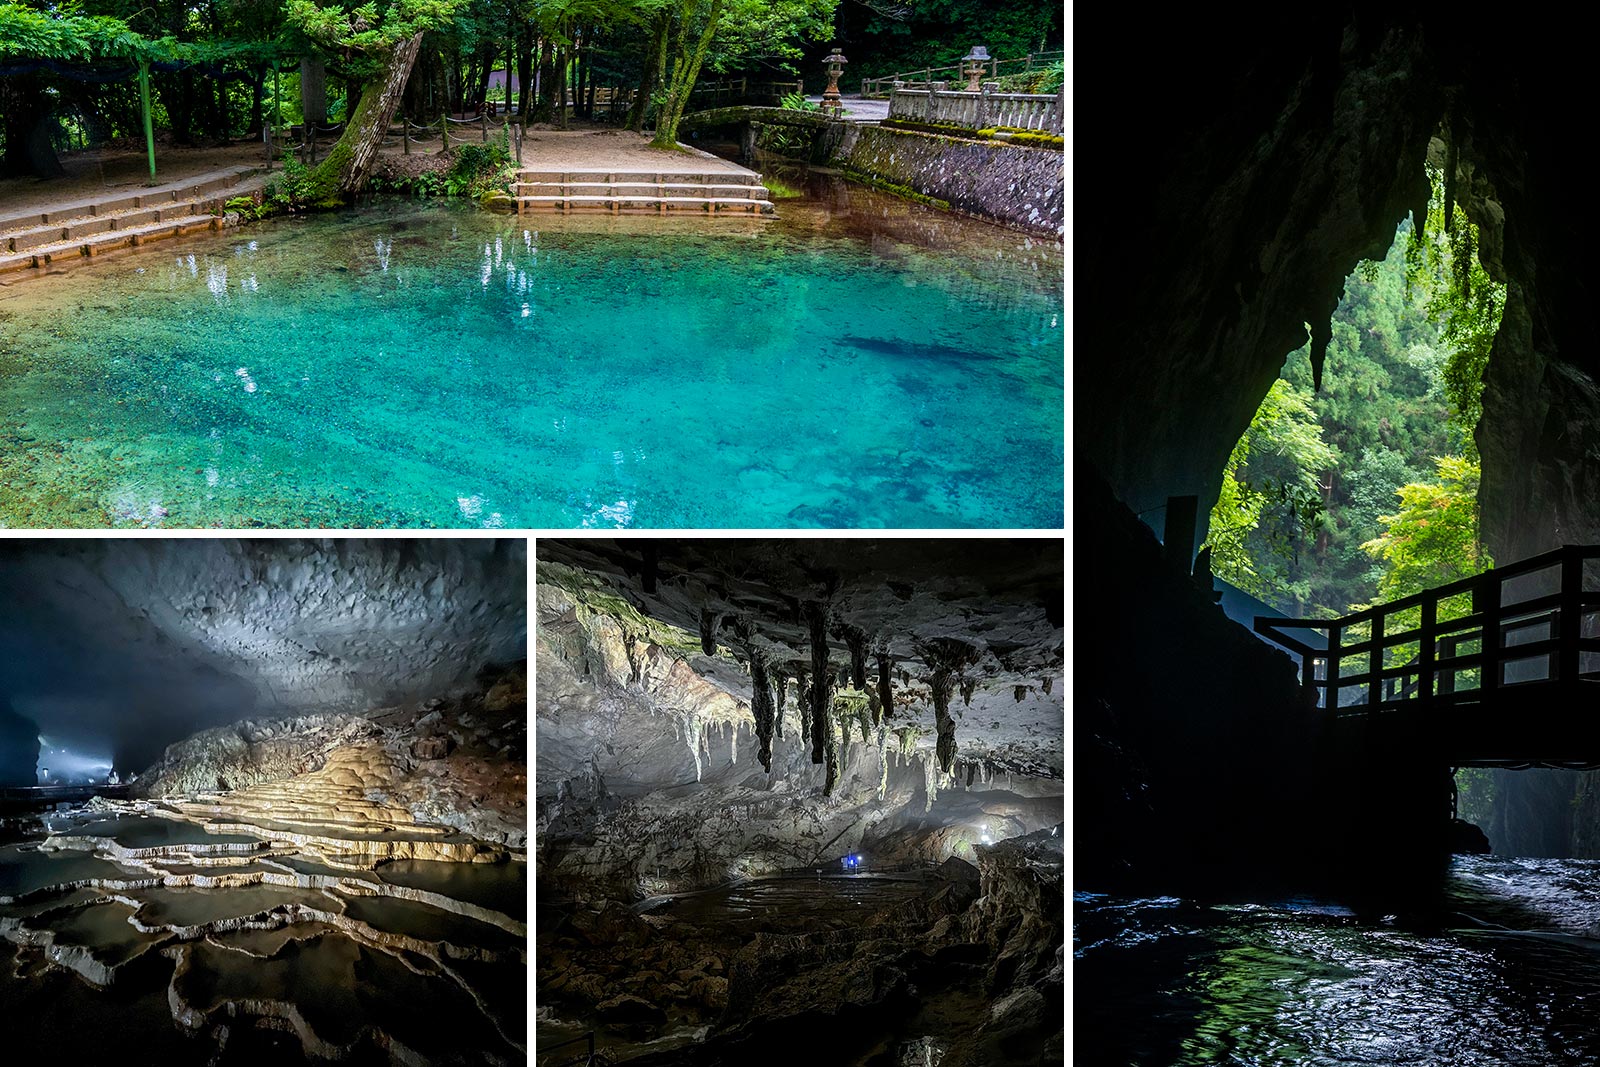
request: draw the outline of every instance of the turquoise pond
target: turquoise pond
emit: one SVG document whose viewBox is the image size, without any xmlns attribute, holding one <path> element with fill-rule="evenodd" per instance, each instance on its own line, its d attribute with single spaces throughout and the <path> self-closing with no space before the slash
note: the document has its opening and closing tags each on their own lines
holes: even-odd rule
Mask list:
<svg viewBox="0 0 1600 1067">
<path fill-rule="evenodd" d="M 10 526 L 850 528 L 1059 528 L 1064 514 L 1062 247 L 832 181 L 811 179 L 805 199 L 780 202 L 777 222 L 519 219 L 470 206 L 381 199 L 342 215 L 278 221 L 139 251 L 0 290 L 0 522 Z"/>
</svg>

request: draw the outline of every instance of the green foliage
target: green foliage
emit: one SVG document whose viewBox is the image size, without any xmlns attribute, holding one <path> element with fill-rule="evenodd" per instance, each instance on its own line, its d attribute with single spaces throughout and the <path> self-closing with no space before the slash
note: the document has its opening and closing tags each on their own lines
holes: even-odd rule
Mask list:
<svg viewBox="0 0 1600 1067">
<path fill-rule="evenodd" d="M 223 208 L 224 212 L 238 214 L 243 220 L 256 220 L 266 216 L 272 212 L 274 206 L 261 194 L 233 196 L 226 201 Z"/>
<path fill-rule="evenodd" d="M 1213 509 L 1207 542 L 1211 550 L 1212 573 L 1256 596 L 1266 596 L 1282 590 L 1287 578 L 1275 561 L 1295 559 L 1302 544 L 1322 529 L 1323 521 L 1320 474 L 1338 463 L 1340 453 L 1326 442 L 1307 393 L 1281 377 L 1272 386 L 1229 458 L 1218 503 Z M 1259 551 L 1263 538 L 1268 551 Z"/>
<path fill-rule="evenodd" d="M 1473 433 L 1482 412 L 1482 377 L 1504 308 L 1506 287 L 1491 278 L 1477 257 L 1479 232 L 1459 204 L 1445 205 L 1445 175 L 1442 169 L 1428 168 L 1432 191 L 1425 236 L 1419 237 L 1413 229 L 1407 253 L 1407 289 L 1424 288 L 1429 317 L 1441 325 L 1440 346 L 1448 351 L 1443 372 L 1443 391 L 1452 408 L 1452 423 L 1460 435 L 1460 450 L 1467 455 L 1476 455 Z"/>
<path fill-rule="evenodd" d="M 94 58 L 135 58 L 148 50 L 150 43 L 120 19 L 103 16 L 87 16 L 63 10 L 40 11 L 15 3 L 0 4 L 0 57 L 32 57 L 62 60 L 88 60 Z"/>
<path fill-rule="evenodd" d="M 1362 549 L 1386 564 L 1378 591 L 1381 599 L 1392 600 L 1479 573 L 1494 565 L 1479 539 L 1477 495 L 1480 472 L 1476 460 L 1458 455 L 1435 458 L 1437 481 L 1411 483 L 1399 488 L 1400 512 L 1379 518 L 1386 528 L 1381 535 L 1362 544 Z"/>
<path fill-rule="evenodd" d="M 782 95 L 779 106 L 784 109 L 813 112 L 820 112 L 821 108 L 818 103 L 809 100 L 801 93 L 797 91 Z"/>
<path fill-rule="evenodd" d="M 504 172 L 511 162 L 508 147 L 503 133 L 499 141 L 476 144 L 466 144 L 453 149 L 453 160 L 444 178 L 444 188 L 447 195 L 480 197 L 504 185 Z"/>
<path fill-rule="evenodd" d="M 388 53 L 398 44 L 416 34 L 448 25 L 465 0 L 387 0 L 383 3 L 371 0 L 358 6 L 336 0 L 325 5 L 317 0 L 286 0 L 285 9 L 290 24 L 318 44 L 343 56 L 347 70 L 361 80 L 371 78 L 381 69 Z"/>
<path fill-rule="evenodd" d="M 927 67 L 954 65 L 975 43 L 987 46 L 990 55 L 1002 60 L 1022 57 L 1030 53 L 1059 52 L 1063 47 L 1063 6 L 1048 0 L 918 0 L 907 4 L 846 4 L 839 9 L 837 38 L 852 61 L 847 73 L 853 78 L 882 76 Z"/>
<path fill-rule="evenodd" d="M 313 172 L 290 153 L 282 158 L 283 170 L 281 177 L 267 183 L 263 191 L 264 206 L 269 204 L 278 211 L 297 212 L 306 210 L 314 206 L 319 196 L 319 186 L 313 179 Z"/>
<path fill-rule="evenodd" d="M 1045 94 L 1059 92 L 1064 85 L 1064 64 L 1060 59 L 1034 70 L 1002 75 L 992 80 L 1002 92 L 1014 93 Z"/>
</svg>

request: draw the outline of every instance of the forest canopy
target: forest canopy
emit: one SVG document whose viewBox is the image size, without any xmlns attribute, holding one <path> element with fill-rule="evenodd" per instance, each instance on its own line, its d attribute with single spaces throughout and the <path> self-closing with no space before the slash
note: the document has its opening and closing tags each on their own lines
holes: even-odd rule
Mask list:
<svg viewBox="0 0 1600 1067">
<path fill-rule="evenodd" d="M 834 43 L 852 52 L 846 85 L 868 73 L 955 62 L 973 44 L 986 44 L 997 58 L 1061 47 L 1062 8 L 1042 0 L 902 0 L 311 0 L 6 0 L 0 4 L 0 177 L 60 174 L 59 153 L 72 148 L 143 136 L 137 69 L 150 70 L 152 122 L 161 140 L 180 145 L 208 145 L 261 137 L 263 125 L 348 122 L 359 112 L 362 94 L 397 75 L 390 63 L 417 36 L 416 49 L 401 76 L 397 111 L 420 121 L 479 108 L 489 97 L 490 73 L 510 66 L 515 93 L 512 109 L 530 121 L 564 123 L 572 117 L 657 129 L 659 142 L 670 143 L 696 83 L 706 76 L 740 76 L 760 80 L 805 80 L 814 92 L 823 87 L 822 57 Z M 620 113 L 595 106 L 601 87 L 625 93 L 633 104 Z"/>
</svg>

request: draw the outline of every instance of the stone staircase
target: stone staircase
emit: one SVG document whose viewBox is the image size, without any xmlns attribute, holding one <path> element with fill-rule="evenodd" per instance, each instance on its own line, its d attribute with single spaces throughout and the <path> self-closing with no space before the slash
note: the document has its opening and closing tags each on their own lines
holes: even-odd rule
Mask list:
<svg viewBox="0 0 1600 1067">
<path fill-rule="evenodd" d="M 262 185 L 258 168 L 242 166 L 160 186 L 104 195 L 27 212 L 0 214 L 0 275 L 96 256 L 109 251 L 223 227 L 229 220 L 223 213 L 227 198 L 253 192 Z"/>
<path fill-rule="evenodd" d="M 519 214 L 589 212 L 624 214 L 698 215 L 758 217 L 774 214 L 774 207 L 759 175 L 748 171 L 722 171 L 696 172 L 592 170 L 545 171 L 523 170 L 513 188 Z"/>
</svg>

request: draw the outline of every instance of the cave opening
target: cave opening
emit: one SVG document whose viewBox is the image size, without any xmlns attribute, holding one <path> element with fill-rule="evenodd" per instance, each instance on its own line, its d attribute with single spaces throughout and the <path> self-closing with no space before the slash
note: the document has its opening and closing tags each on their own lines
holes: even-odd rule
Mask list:
<svg viewBox="0 0 1600 1067">
<path fill-rule="evenodd" d="M 1383 258 L 1363 261 L 1347 276 L 1338 304 L 1326 326 L 1306 324 L 1307 342 L 1290 354 L 1228 457 L 1204 542 L 1211 573 L 1220 582 L 1294 618 L 1332 618 L 1481 572 L 1494 564 L 1478 531 L 1480 461 L 1475 437 L 1483 409 L 1483 381 L 1505 303 L 1506 287 L 1480 263 L 1481 231 L 1462 204 L 1492 204 L 1493 194 L 1441 137 L 1433 138 L 1426 170 L 1430 195 L 1420 226 L 1414 212 L 1402 219 Z"/>
</svg>

